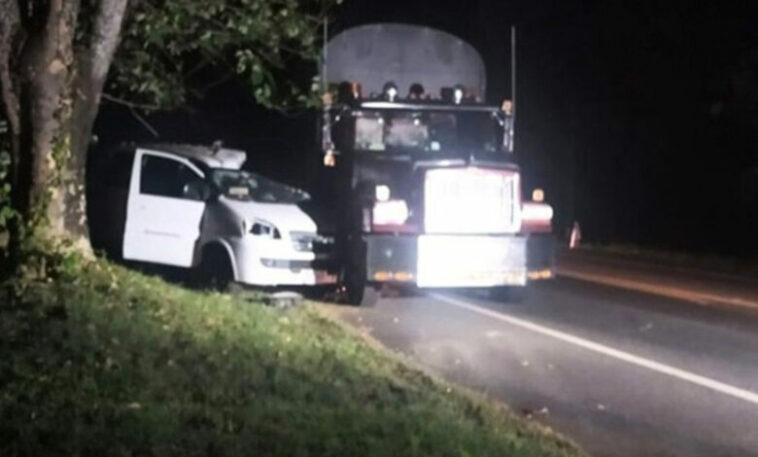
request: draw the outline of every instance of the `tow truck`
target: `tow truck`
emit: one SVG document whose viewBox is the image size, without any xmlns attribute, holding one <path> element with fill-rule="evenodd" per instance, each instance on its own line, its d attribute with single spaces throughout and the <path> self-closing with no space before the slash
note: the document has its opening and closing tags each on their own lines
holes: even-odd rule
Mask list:
<svg viewBox="0 0 758 457">
<path fill-rule="evenodd" d="M 321 184 L 333 188 L 329 203 L 335 211 L 336 272 L 345 301 L 355 305 L 374 305 L 385 285 L 391 284 L 425 288 L 485 289 L 498 298 L 520 299 L 529 282 L 553 277 L 552 207 L 542 200 L 542 190 L 535 189 L 532 201 L 525 201 L 522 192 L 522 176 L 513 144 L 515 105 L 510 99 L 497 106 L 485 104 L 486 74 L 482 58 L 472 46 L 457 37 L 436 29 L 402 24 L 374 24 L 349 29 L 334 36 L 325 46 L 322 73 L 324 92 L 319 132 L 322 154 Z"/>
</svg>

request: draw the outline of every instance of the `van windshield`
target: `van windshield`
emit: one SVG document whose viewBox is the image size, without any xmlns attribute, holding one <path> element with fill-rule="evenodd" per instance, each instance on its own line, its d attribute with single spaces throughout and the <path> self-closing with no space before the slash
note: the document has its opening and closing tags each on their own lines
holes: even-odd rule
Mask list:
<svg viewBox="0 0 758 457">
<path fill-rule="evenodd" d="M 210 174 L 213 185 L 227 198 L 243 201 L 252 201 L 266 203 L 298 203 L 311 199 L 307 192 L 283 184 L 250 172 L 239 170 L 213 169 Z"/>
</svg>

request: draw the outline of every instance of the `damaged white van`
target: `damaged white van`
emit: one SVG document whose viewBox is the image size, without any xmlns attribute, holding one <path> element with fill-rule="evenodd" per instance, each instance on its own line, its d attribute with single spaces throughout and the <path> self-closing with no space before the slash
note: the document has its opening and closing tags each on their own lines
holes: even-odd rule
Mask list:
<svg viewBox="0 0 758 457">
<path fill-rule="evenodd" d="M 194 269 L 200 281 L 223 286 L 232 282 L 259 286 L 334 284 L 336 277 L 328 273 L 326 268 L 332 238 L 319 235 L 315 221 L 299 207 L 310 198 L 306 192 L 241 169 L 246 157 L 245 152 L 219 147 L 165 144 L 145 146 L 128 145 L 97 155 L 90 166 L 88 183 L 89 215 L 93 246 L 118 259 Z"/>
</svg>

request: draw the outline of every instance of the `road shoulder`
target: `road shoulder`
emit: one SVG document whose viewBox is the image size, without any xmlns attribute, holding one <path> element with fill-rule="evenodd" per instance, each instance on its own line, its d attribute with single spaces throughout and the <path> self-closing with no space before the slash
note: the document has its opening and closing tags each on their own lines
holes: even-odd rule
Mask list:
<svg viewBox="0 0 758 457">
<path fill-rule="evenodd" d="M 637 259 L 633 261 L 607 253 L 584 250 L 572 250 L 562 249 L 557 252 L 556 271 L 557 275 L 574 279 L 671 298 L 705 306 L 722 306 L 758 310 L 758 282 L 751 277 L 725 274 L 701 269 L 674 267 L 656 262 Z"/>
</svg>

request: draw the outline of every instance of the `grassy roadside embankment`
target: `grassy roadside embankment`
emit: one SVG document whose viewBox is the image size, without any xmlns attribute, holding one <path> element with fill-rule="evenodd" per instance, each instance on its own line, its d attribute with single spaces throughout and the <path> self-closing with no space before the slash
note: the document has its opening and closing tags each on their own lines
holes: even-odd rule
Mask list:
<svg viewBox="0 0 758 457">
<path fill-rule="evenodd" d="M 583 454 L 558 436 L 516 417 L 504 408 L 462 392 L 405 365 L 335 324 L 312 306 L 283 311 L 220 294 L 191 291 L 100 261 L 83 266 L 78 263 L 57 274 L 56 280 L 19 282 L 2 288 L 0 314 L 0 456 L 109 455 L 402 456 L 571 456 Z"/>
</svg>

